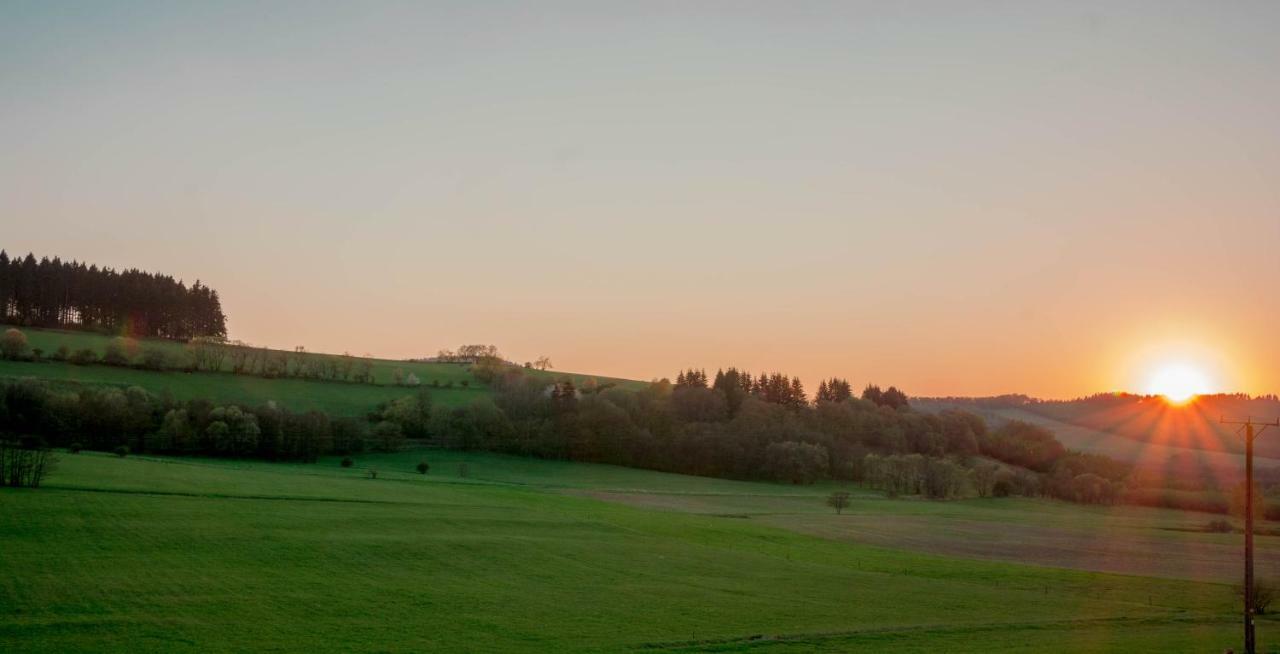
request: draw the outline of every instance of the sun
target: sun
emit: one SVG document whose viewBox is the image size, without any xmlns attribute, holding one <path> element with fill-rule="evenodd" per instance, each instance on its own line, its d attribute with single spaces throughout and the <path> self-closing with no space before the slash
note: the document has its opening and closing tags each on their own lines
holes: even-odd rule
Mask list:
<svg viewBox="0 0 1280 654">
<path fill-rule="evenodd" d="M 1162 396 L 1172 403 L 1179 404 L 1185 403 L 1198 395 L 1210 392 L 1210 384 L 1208 376 L 1204 371 L 1190 364 L 1178 362 L 1164 364 L 1154 369 L 1148 379 L 1146 391 L 1149 394 Z"/>
</svg>

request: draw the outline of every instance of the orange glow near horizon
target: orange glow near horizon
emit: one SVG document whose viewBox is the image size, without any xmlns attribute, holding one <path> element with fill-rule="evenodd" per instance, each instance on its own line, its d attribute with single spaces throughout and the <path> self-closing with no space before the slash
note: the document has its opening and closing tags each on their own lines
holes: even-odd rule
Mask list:
<svg viewBox="0 0 1280 654">
<path fill-rule="evenodd" d="M 1208 375 L 1192 364 L 1181 362 L 1171 362 L 1162 365 L 1151 372 L 1144 391 L 1149 394 L 1162 396 L 1171 403 L 1177 405 L 1185 404 L 1195 397 L 1212 391 Z"/>
</svg>

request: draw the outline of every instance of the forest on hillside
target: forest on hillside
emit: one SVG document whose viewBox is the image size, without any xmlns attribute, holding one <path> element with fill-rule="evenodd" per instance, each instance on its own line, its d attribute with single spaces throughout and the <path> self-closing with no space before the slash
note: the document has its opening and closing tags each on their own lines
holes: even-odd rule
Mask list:
<svg viewBox="0 0 1280 654">
<path fill-rule="evenodd" d="M 197 281 L 190 286 L 172 276 L 133 269 L 119 271 L 77 261 L 65 262 L 58 258 L 37 258 L 32 254 L 10 258 L 7 252 L 0 250 L 0 322 L 25 326 L 85 330 L 111 334 L 184 340 L 199 337 L 226 337 L 226 321 L 217 291 Z"/>
<path fill-rule="evenodd" d="M 356 455 L 369 450 L 394 451 L 410 443 L 460 450 L 482 450 L 536 457 L 612 464 L 713 477 L 809 484 L 826 478 L 854 482 L 893 493 L 938 498 L 1001 495 L 1047 495 L 1082 502 L 1113 502 L 1124 492 L 1128 466 L 1100 457 L 1068 452 L 1051 433 L 1029 424 L 1012 422 L 991 430 L 981 416 L 960 410 L 931 414 L 913 410 L 906 394 L 893 387 L 869 386 L 856 396 L 844 378 L 823 380 L 811 402 L 798 378 L 777 373 L 753 375 L 731 368 L 710 377 L 702 370 L 680 371 L 674 383 L 662 378 L 641 388 L 551 378 L 492 356 L 475 363 L 470 369 L 491 391 L 467 406 L 436 406 L 426 388 L 378 406 L 363 419 L 341 419 L 319 412 L 295 413 L 277 405 L 241 406 L 198 399 L 179 402 L 138 388 L 60 387 L 29 379 L 0 383 L 0 432 L 42 438 L 47 445 L 108 451 L 312 461 L 325 454 Z"/>
</svg>

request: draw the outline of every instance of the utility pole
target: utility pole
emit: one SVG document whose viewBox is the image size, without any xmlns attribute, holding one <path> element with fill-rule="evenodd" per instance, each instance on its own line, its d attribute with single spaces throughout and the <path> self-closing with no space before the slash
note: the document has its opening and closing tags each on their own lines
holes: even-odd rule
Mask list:
<svg viewBox="0 0 1280 654">
<path fill-rule="evenodd" d="M 1269 427 L 1280 427 L 1280 420 L 1269 422 L 1257 422 L 1250 417 L 1242 421 L 1219 420 L 1223 424 L 1239 425 L 1237 432 L 1244 431 L 1246 444 L 1245 474 L 1245 560 L 1244 583 L 1244 654 L 1256 654 L 1254 618 L 1254 592 L 1253 499 L 1253 448 L 1255 438 Z"/>
</svg>

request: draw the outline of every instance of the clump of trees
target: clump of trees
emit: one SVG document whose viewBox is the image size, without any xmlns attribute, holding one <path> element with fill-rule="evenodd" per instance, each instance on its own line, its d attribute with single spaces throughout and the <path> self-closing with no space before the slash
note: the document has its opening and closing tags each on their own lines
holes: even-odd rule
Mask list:
<svg viewBox="0 0 1280 654">
<path fill-rule="evenodd" d="M 25 487 L 38 488 L 43 480 L 56 464 L 56 457 L 44 441 L 38 437 L 28 436 L 20 439 L 0 439 L 0 485 L 14 487 Z"/>
<path fill-rule="evenodd" d="M 226 333 L 225 319 L 217 292 L 197 281 L 189 287 L 185 283 L 170 276 L 131 269 L 120 271 L 74 261 L 64 262 L 57 257 L 36 259 L 33 254 L 12 258 L 0 249 L 0 322 L 39 327 L 53 327 L 184 340 L 199 336 L 225 337 Z"/>
<path fill-rule="evenodd" d="M 972 472 L 952 460 L 915 454 L 882 456 L 869 453 L 864 460 L 862 477 L 858 480 L 866 486 L 886 491 L 890 496 L 919 494 L 934 499 L 944 499 L 962 496 L 968 493 L 972 487 Z"/>
<path fill-rule="evenodd" d="M 662 379 L 637 389 L 563 378 L 555 382 L 495 357 L 474 363 L 471 371 L 493 391 L 464 406 L 435 406 L 425 390 L 382 404 L 362 419 L 334 418 L 318 412 L 294 413 L 270 403 L 260 406 L 219 405 L 203 400 L 178 402 L 135 388 L 55 389 L 36 381 L 0 382 L 0 432 L 39 435 L 60 446 L 77 440 L 98 451 L 126 445 L 131 451 L 309 461 L 323 454 L 347 455 L 368 450 L 395 451 L 411 442 L 459 450 L 484 450 L 528 456 L 604 463 L 707 476 L 804 484 L 826 479 L 849 481 L 895 494 L 942 499 L 965 496 L 1047 495 L 1078 502 L 1107 503 L 1129 497 L 1125 482 L 1129 467 L 1104 457 L 1068 452 L 1050 433 L 1031 424 L 1009 421 L 991 430 L 981 416 L 960 409 L 931 413 L 915 410 L 902 391 L 869 386 L 855 398 L 846 379 L 824 379 L 813 402 L 808 400 L 798 379 L 778 373 L 752 375 L 732 368 L 709 375 L 703 370 L 681 370 L 674 383 Z M 122 340 L 117 353 L 130 358 L 130 345 Z M 207 365 L 221 365 L 211 353 Z"/>
<path fill-rule="evenodd" d="M 970 491 L 967 463 L 979 453 L 976 431 L 986 434 L 986 423 L 976 415 L 954 411 L 941 416 L 912 412 L 904 394 L 869 387 L 867 394 L 880 402 L 854 397 L 846 379 L 823 380 L 814 403 L 808 400 L 798 379 L 778 373 L 753 375 L 732 368 L 711 374 L 699 369 L 680 370 L 674 383 L 661 379 L 638 391 L 612 387 L 576 387 L 569 379 L 550 384 L 513 367 L 476 368 L 494 392 L 493 407 L 483 403 L 451 410 L 448 423 L 436 423 L 429 431 L 433 443 L 448 447 L 496 450 L 520 455 L 602 462 L 702 475 L 804 484 L 827 478 L 864 481 L 869 473 L 885 489 L 950 498 Z M 910 477 L 884 475 L 875 464 L 886 456 L 896 465 L 910 455 L 919 472 Z M 986 487 L 996 484 L 992 473 Z"/>
<path fill-rule="evenodd" d="M 461 345 L 457 350 L 441 349 L 434 358 L 428 359 L 430 361 L 446 363 L 478 363 L 488 360 L 502 361 L 502 357 L 497 347 L 493 345 L 479 344 Z"/>
<path fill-rule="evenodd" d="M 334 418 L 317 411 L 295 413 L 270 403 L 259 406 L 217 405 L 203 398 L 181 402 L 153 394 L 141 388 L 84 387 L 72 390 L 58 389 L 35 379 L 0 382 L 0 432 L 37 436 L 58 447 L 78 444 L 88 449 L 126 454 L 130 452 L 259 458 L 267 460 L 312 461 L 324 453 L 347 454 L 371 449 L 398 448 L 404 440 L 382 434 L 373 440 L 368 422 L 362 419 Z"/>
</svg>

